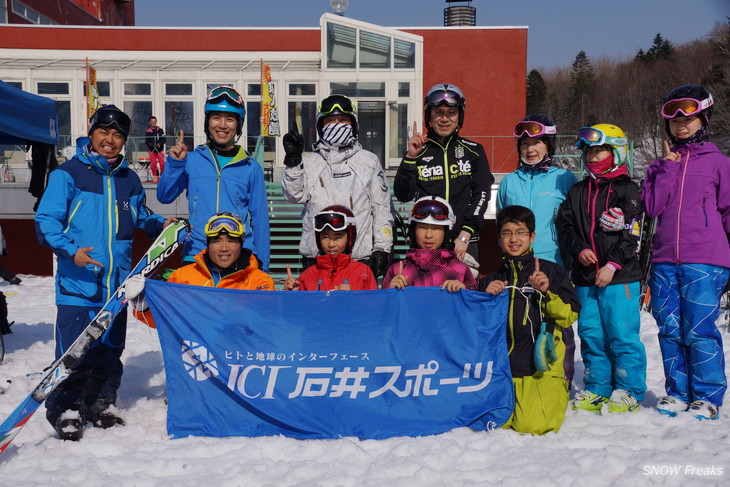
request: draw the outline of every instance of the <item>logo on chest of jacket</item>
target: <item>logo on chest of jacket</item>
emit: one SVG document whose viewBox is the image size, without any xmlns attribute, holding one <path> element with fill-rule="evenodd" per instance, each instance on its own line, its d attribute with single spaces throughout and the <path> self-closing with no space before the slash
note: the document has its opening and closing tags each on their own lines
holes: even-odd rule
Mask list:
<svg viewBox="0 0 730 487">
<path fill-rule="evenodd" d="M 349 172 L 341 173 L 337 173 L 333 174 L 333 178 L 337 179 L 338 178 L 342 178 L 349 177 L 352 173 L 348 171 Z"/>
<path fill-rule="evenodd" d="M 122 204 L 122 210 L 125 211 L 129 211 L 129 201 L 123 201 Z"/>
<path fill-rule="evenodd" d="M 456 164 L 449 165 L 449 171 L 452 176 L 456 176 L 462 174 L 471 174 L 471 163 L 468 161 L 459 160 Z"/>
<path fill-rule="evenodd" d="M 464 148 L 461 146 L 456 146 L 455 151 L 455 157 L 458 159 L 460 159 L 464 157 L 465 153 Z"/>
<path fill-rule="evenodd" d="M 427 162 L 431 162 L 434 158 L 434 156 L 433 156 L 422 157 L 422 161 Z"/>
<path fill-rule="evenodd" d="M 435 166 L 431 167 L 427 166 L 418 166 L 419 176 L 420 179 L 426 179 L 434 177 L 443 177 L 444 173 L 444 170 L 442 166 Z"/>
</svg>

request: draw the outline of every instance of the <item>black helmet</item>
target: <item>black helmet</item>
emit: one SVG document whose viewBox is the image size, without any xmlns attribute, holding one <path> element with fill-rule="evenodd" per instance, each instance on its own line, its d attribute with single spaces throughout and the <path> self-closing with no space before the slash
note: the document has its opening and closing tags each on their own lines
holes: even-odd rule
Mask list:
<svg viewBox="0 0 730 487">
<path fill-rule="evenodd" d="M 352 125 L 353 137 L 357 138 L 359 129 L 357 115 L 357 110 L 354 102 L 347 96 L 338 94 L 334 94 L 325 98 L 319 105 L 316 121 L 317 133 L 321 139 L 323 132 L 323 118 L 329 115 L 342 114 L 349 116 Z"/>
<path fill-rule="evenodd" d="M 91 135 L 93 131 L 99 128 L 111 128 L 116 130 L 122 134 L 126 140 L 129 134 L 131 126 L 131 121 L 130 117 L 114 105 L 110 104 L 108 105 L 103 105 L 98 109 L 94 113 L 89 120 L 89 127 L 88 134 Z"/>
<path fill-rule="evenodd" d="M 708 139 L 707 133 L 709 122 L 713 109 L 712 105 L 713 101 L 711 94 L 701 85 L 683 85 L 673 90 L 665 97 L 660 111 L 665 120 L 665 131 L 674 146 L 694 142 L 706 142 Z M 702 121 L 702 126 L 698 132 L 686 139 L 678 139 L 671 134 L 669 120 L 678 116 L 694 116 L 699 117 Z M 683 103 L 676 103 L 681 100 Z"/>
<path fill-rule="evenodd" d="M 445 105 L 459 108 L 459 119 L 458 126 L 460 129 L 463 125 L 465 112 L 465 98 L 460 88 L 455 85 L 447 83 L 443 83 L 432 86 L 428 91 L 424 100 L 424 108 L 425 122 L 428 127 L 430 120 L 430 112 L 432 107 Z"/>
<path fill-rule="evenodd" d="M 554 123 L 545 114 L 533 114 L 525 117 L 517 124 L 513 130 L 513 134 L 516 138 L 518 153 L 522 139 L 526 137 L 536 137 L 542 139 L 548 147 L 548 155 L 551 159 L 554 155 L 556 150 L 556 135 L 557 131 Z M 536 122 L 541 125 L 542 130 L 531 131 L 527 129 L 527 125 L 521 122 Z"/>
</svg>

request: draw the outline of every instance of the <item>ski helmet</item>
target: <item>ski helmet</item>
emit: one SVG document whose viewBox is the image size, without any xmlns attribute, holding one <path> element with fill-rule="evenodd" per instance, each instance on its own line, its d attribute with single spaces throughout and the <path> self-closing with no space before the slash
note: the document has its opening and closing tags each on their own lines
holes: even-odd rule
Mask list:
<svg viewBox="0 0 730 487">
<path fill-rule="evenodd" d="M 416 201 L 411 211 L 409 219 L 409 236 L 412 248 L 416 246 L 415 229 L 417 223 L 424 223 L 444 226 L 448 226 L 448 231 L 445 230 L 445 236 L 442 248 L 450 243 L 450 231 L 456 222 L 456 218 L 452 208 L 446 200 L 437 196 L 428 196 L 420 198 Z"/>
<path fill-rule="evenodd" d="M 577 131 L 575 147 L 582 151 L 581 158 L 581 163 L 585 166 L 586 163 L 585 156 L 588 147 L 605 145 L 610 146 L 614 157 L 611 171 L 627 163 L 628 159 L 628 150 L 629 142 L 623 130 L 617 126 L 609 124 L 598 124 L 591 127 L 582 127 Z"/>
<path fill-rule="evenodd" d="M 709 123 L 713 110 L 713 99 L 710 93 L 701 85 L 684 85 L 673 90 L 665 97 L 660 111 L 663 118 L 665 118 L 665 131 L 674 145 L 678 145 L 693 142 L 707 141 L 707 131 Z M 702 128 L 690 137 L 686 139 L 678 139 L 671 134 L 669 120 L 680 116 L 698 116 L 702 122 Z"/>
<path fill-rule="evenodd" d="M 214 142 L 209 130 L 208 124 L 211 112 L 222 112 L 231 113 L 236 116 L 237 122 L 236 133 L 238 139 L 241 136 L 245 114 L 245 109 L 243 99 L 239 92 L 232 88 L 227 86 L 219 86 L 210 91 L 204 107 L 204 131 L 209 142 Z"/>
<path fill-rule="evenodd" d="M 245 226 L 241 218 L 237 214 L 230 212 L 219 212 L 210 217 L 204 228 L 204 233 L 206 237 L 207 244 L 209 244 L 211 239 L 217 236 L 221 233 L 226 233 L 229 237 L 239 239 L 242 245 L 245 239 Z"/>
<path fill-rule="evenodd" d="M 116 130 L 122 134 L 126 140 L 128 137 L 131 127 L 131 120 L 128 115 L 112 104 L 104 105 L 97 109 L 89 120 L 89 127 L 88 134 L 91 135 L 93 131 L 99 128 L 111 128 Z"/>
<path fill-rule="evenodd" d="M 544 141 L 548 149 L 548 157 L 552 158 L 556 150 L 556 136 L 557 130 L 554 123 L 545 114 L 533 114 L 525 117 L 519 122 L 515 126 L 513 130 L 513 134 L 516 139 L 518 152 L 519 153 L 521 141 L 526 137 L 533 138 L 539 138 Z"/>
<path fill-rule="evenodd" d="M 431 107 L 442 106 L 459 107 L 459 119 L 457 131 L 463 126 L 465 111 L 465 98 L 460 88 L 455 85 L 447 83 L 441 83 L 430 88 L 424 100 L 424 115 L 426 126 L 429 126 Z"/>
<path fill-rule="evenodd" d="M 356 220 L 352 211 L 347 207 L 340 205 L 332 205 L 324 208 L 317 213 L 314 218 L 315 241 L 319 251 L 323 252 L 320 240 L 321 232 L 327 227 L 334 231 L 345 231 L 348 238 L 344 253 L 351 254 L 357 235 Z"/>
<path fill-rule="evenodd" d="M 319 104 L 316 122 L 317 131 L 320 138 L 322 137 L 324 123 L 322 122 L 325 116 L 337 114 L 343 114 L 349 116 L 351 122 L 354 138 L 358 137 L 359 128 L 357 116 L 357 110 L 354 102 L 347 96 L 338 94 L 334 94 L 327 97 Z"/>
</svg>

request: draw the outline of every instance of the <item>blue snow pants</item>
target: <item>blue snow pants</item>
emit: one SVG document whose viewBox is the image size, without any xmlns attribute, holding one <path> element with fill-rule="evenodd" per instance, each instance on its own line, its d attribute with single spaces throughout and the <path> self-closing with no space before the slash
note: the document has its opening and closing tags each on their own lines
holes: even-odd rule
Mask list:
<svg viewBox="0 0 730 487">
<path fill-rule="evenodd" d="M 684 264 L 658 263 L 653 266 L 650 282 L 652 312 L 659 328 L 659 341 L 665 373 L 665 387 L 667 394 L 688 403 L 697 400 L 707 401 L 718 406 L 722 405 L 727 386 L 722 336 L 715 323 L 720 313 L 720 298 L 730 272 L 726 267 L 703 264 Z"/>
<path fill-rule="evenodd" d="M 646 387 L 646 358 L 645 349 L 640 339 L 639 282 L 612 284 L 602 288 L 595 286 L 577 286 L 576 290 L 581 304 L 581 310 L 578 321 L 578 333 L 581 340 L 581 353 L 585 368 L 585 390 L 609 398 L 613 390 L 623 389 L 629 392 L 639 401 L 643 400 Z"/>
<path fill-rule="evenodd" d="M 107 332 L 88 350 L 65 380 L 59 384 L 46 400 L 46 417 L 53 426 L 62 413 L 68 409 L 78 410 L 83 417 L 90 418 L 116 402 L 117 391 L 121 384 L 123 366 L 120 359 L 125 345 L 127 313 L 125 307 L 115 319 Z M 56 338 L 56 359 L 75 341 L 101 308 L 63 305 L 57 305 Z"/>
</svg>

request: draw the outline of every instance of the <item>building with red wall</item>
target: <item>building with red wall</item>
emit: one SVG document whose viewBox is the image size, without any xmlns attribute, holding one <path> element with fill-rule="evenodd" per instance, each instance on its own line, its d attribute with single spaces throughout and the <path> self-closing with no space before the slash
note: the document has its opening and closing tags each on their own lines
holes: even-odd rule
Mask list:
<svg viewBox="0 0 730 487">
<path fill-rule="evenodd" d="M 6 14 L 4 19 L 0 13 L 0 23 L 17 24 L 67 25 L 87 25 L 91 26 L 112 25 L 120 25 L 131 26 L 135 24 L 134 0 L 5 0 L 4 2 L 0 1 L 0 6 L 6 2 Z"/>
</svg>

